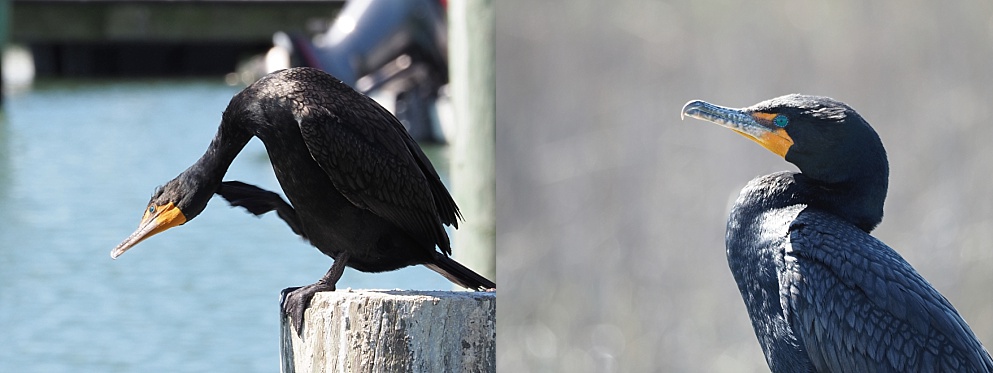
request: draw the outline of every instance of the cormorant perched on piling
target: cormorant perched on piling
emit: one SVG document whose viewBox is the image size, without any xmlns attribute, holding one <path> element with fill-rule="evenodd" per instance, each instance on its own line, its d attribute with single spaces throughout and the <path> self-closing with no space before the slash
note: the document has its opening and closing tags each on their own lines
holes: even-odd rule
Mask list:
<svg viewBox="0 0 993 373">
<path fill-rule="evenodd" d="M 800 173 L 781 172 L 753 179 L 742 191 L 730 213 L 726 239 L 728 261 L 772 372 L 992 372 L 993 364 L 989 354 L 951 304 L 892 249 L 868 234 L 881 221 L 888 180 L 888 163 L 880 138 L 864 119 L 849 106 L 829 98 L 793 94 L 768 100 L 747 108 L 733 109 L 691 100 L 682 108 L 682 115 L 717 123 L 748 137 L 799 167 Z"/>
<path fill-rule="evenodd" d="M 369 98 L 356 92 L 327 73 L 312 68 L 294 68 L 269 74 L 233 97 L 224 113 L 217 133 L 203 156 L 185 171 L 155 191 L 146 209 L 138 229 L 110 253 L 114 259 L 146 238 L 191 220 L 200 214 L 213 194 L 220 193 L 234 204 L 259 215 L 274 209 L 295 231 L 335 261 L 324 277 L 312 285 L 284 290 L 283 309 L 292 318 L 298 334 L 302 332 L 303 314 L 315 292 L 333 290 L 346 265 L 364 272 L 389 271 L 421 263 L 461 286 L 478 290 L 494 288 L 495 284 L 449 258 L 451 251 L 449 239 L 443 225 L 457 226 L 458 208 L 426 156 L 393 115 Z M 253 135 L 264 143 L 277 178 L 292 207 L 277 195 L 240 182 L 221 182 L 232 161 Z"/>
</svg>

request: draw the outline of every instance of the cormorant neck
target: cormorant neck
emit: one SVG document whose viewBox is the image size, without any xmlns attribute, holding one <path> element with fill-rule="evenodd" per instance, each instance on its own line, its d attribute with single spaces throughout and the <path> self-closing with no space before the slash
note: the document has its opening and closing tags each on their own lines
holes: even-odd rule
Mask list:
<svg viewBox="0 0 993 373">
<path fill-rule="evenodd" d="M 180 183 L 181 190 L 190 191 L 190 195 L 184 196 L 178 205 L 188 221 L 202 212 L 209 200 L 218 188 L 231 163 L 248 142 L 252 135 L 222 120 L 218 131 L 205 152 L 200 159 L 180 174 L 174 181 Z"/>
<path fill-rule="evenodd" d="M 888 186 L 888 169 L 884 168 L 866 172 L 860 175 L 841 182 L 827 183 L 809 177 L 801 172 L 795 175 L 799 196 L 802 201 L 810 206 L 833 214 L 855 225 L 869 234 L 881 221 L 883 216 L 883 208 Z"/>
<path fill-rule="evenodd" d="M 855 225 L 868 234 L 882 221 L 884 201 L 887 193 L 889 168 L 886 152 L 878 134 L 859 116 L 847 108 L 848 113 L 842 122 L 822 123 L 817 126 L 799 127 L 809 129 L 820 128 L 822 142 L 805 141 L 794 144 L 784 158 L 802 171 L 795 177 L 801 195 L 807 204 L 835 215 Z M 797 139 L 804 139 L 813 135 L 801 133 Z"/>
</svg>

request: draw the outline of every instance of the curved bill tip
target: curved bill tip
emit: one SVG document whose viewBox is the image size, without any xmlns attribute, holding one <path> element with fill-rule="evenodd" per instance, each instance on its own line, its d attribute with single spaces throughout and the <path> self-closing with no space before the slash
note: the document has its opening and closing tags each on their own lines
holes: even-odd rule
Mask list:
<svg viewBox="0 0 993 373">
<path fill-rule="evenodd" d="M 127 250 L 126 248 L 122 249 L 119 244 L 118 248 L 113 249 L 110 253 L 110 257 L 115 260 Z"/>
<path fill-rule="evenodd" d="M 682 108 L 680 114 L 680 119 L 684 120 L 686 116 L 694 117 L 699 114 L 700 108 L 706 105 L 707 103 L 703 101 L 699 100 L 691 100 L 686 103 Z"/>
</svg>

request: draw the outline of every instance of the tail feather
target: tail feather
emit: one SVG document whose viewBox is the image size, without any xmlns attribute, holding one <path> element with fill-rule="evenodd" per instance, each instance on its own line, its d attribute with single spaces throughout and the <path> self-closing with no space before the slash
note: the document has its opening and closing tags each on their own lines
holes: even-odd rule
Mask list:
<svg viewBox="0 0 993 373">
<path fill-rule="evenodd" d="M 445 255 L 436 252 L 434 262 L 425 264 L 425 266 L 437 272 L 452 282 L 466 288 L 479 291 L 489 289 L 496 289 L 496 284 Z"/>
</svg>

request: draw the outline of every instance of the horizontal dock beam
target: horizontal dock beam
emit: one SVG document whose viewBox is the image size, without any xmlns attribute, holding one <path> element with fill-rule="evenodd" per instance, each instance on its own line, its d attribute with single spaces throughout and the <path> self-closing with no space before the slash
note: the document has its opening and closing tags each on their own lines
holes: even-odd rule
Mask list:
<svg viewBox="0 0 993 373">
<path fill-rule="evenodd" d="M 330 22 L 343 5 L 344 1 L 196 1 L 186 0 L 164 1 L 81 1 L 15 0 L 12 4 L 11 40 L 18 43 L 89 42 L 177 42 L 193 40 L 201 42 L 219 41 L 236 42 L 270 41 L 275 31 L 303 32 L 315 22 Z"/>
<path fill-rule="evenodd" d="M 31 51 L 37 77 L 86 77 L 223 75 L 235 71 L 238 65 L 256 56 L 265 54 L 273 44 L 273 34 L 279 31 L 299 35 L 311 35 L 324 31 L 344 5 L 344 1 L 200 0 L 91 0 L 81 1 L 59 0 L 16 0 L 9 3 L 12 16 L 9 41 L 26 46 Z"/>
</svg>

